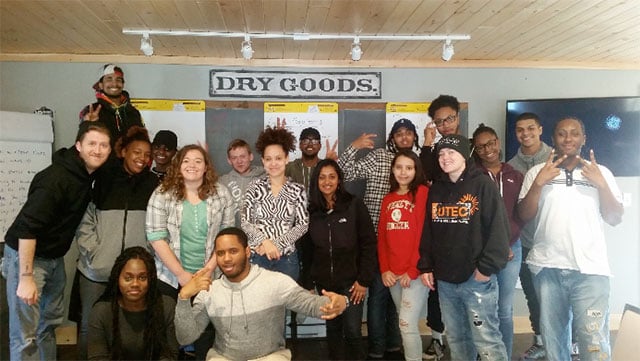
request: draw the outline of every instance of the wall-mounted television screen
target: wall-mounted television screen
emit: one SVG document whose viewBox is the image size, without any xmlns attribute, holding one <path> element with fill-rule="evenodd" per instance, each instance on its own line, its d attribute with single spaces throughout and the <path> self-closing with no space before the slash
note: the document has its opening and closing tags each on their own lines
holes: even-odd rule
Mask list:
<svg viewBox="0 0 640 361">
<path fill-rule="evenodd" d="M 506 161 L 514 156 L 518 150 L 519 144 L 515 136 L 515 121 L 520 114 L 526 112 L 533 112 L 539 116 L 543 127 L 542 140 L 553 147 L 552 138 L 554 126 L 558 120 L 566 116 L 573 116 L 583 121 L 586 129 L 586 143 L 582 150 L 581 157 L 589 159 L 589 149 L 593 149 L 596 161 L 610 169 L 615 176 L 619 177 L 640 176 L 640 97 L 608 97 L 606 98 L 548 99 L 522 100 L 508 100 L 505 145 Z"/>
</svg>

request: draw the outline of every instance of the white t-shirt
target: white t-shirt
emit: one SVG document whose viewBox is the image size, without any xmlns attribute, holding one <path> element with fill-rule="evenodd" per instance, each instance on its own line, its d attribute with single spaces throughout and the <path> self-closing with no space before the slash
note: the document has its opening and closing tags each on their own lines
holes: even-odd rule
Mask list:
<svg viewBox="0 0 640 361">
<path fill-rule="evenodd" d="M 604 222 L 600 213 L 599 195 L 597 188 L 582 176 L 581 168 L 576 168 L 571 172 L 562 170 L 558 176 L 542 188 L 535 220 L 534 244 L 527 258 L 527 262 L 535 275 L 542 267 L 577 270 L 581 273 L 610 276 L 610 271 L 607 255 L 607 249 L 604 234 Z M 525 197 L 539 172 L 546 163 L 541 163 L 530 169 L 525 176 L 519 197 L 520 201 Z M 615 198 L 622 203 L 622 195 L 611 172 L 605 166 L 598 166 Z"/>
</svg>

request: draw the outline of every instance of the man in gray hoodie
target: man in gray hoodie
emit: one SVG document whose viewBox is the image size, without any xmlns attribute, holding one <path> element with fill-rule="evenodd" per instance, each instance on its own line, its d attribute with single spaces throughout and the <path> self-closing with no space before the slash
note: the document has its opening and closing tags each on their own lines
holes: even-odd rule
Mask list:
<svg viewBox="0 0 640 361">
<path fill-rule="evenodd" d="M 252 180 L 261 176 L 265 173 L 264 168 L 260 166 L 252 166 L 253 157 L 254 158 L 249 144 L 244 139 L 233 139 L 230 143 L 227 149 L 227 161 L 232 167 L 231 171 L 221 176 L 219 181 L 228 188 L 232 195 L 234 202 L 236 211 L 235 216 L 235 223 L 237 227 L 240 227 L 241 222 L 240 218 L 243 202 L 245 192 L 249 184 Z"/>
<path fill-rule="evenodd" d="M 297 285 L 295 281 L 282 273 L 270 271 L 249 262 L 251 251 L 248 245 L 247 235 L 239 228 L 232 227 L 221 230 L 216 237 L 214 255 L 224 276 L 212 282 L 208 275 L 211 272 L 204 269 L 195 273 L 193 278 L 180 290 L 176 307 L 175 321 L 177 341 L 181 344 L 188 344 L 197 339 L 210 320 L 216 329 L 214 345 L 207 354 L 207 360 L 249 360 L 261 358 L 270 359 L 291 360 L 291 352 L 285 348 L 284 331 L 286 309 L 324 319 L 333 319 L 342 313 L 349 304 L 348 296 L 322 290 L 323 296 L 315 295 Z M 190 299 L 195 296 L 193 306 Z"/>
</svg>

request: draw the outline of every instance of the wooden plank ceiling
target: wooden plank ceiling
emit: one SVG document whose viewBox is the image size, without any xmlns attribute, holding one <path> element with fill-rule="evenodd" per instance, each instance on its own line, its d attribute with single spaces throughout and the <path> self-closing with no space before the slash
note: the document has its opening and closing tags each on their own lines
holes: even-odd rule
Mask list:
<svg viewBox="0 0 640 361">
<path fill-rule="evenodd" d="M 412 67 L 457 66 L 510 67 L 640 68 L 640 0 L 401 0 L 156 0 L 0 0 L 0 60 L 33 61 L 119 61 L 147 63 L 209 64 L 247 66 Z M 240 52 L 242 38 L 152 36 L 154 55 L 146 58 L 140 51 L 140 35 L 122 34 L 123 28 L 148 29 L 205 30 L 222 32 L 398 35 L 469 34 L 472 40 L 454 42 L 455 54 L 451 62 L 441 61 L 442 41 L 362 41 L 363 57 L 359 62 L 352 62 L 350 55 L 351 40 L 319 40 L 251 39 L 255 52 L 252 61 L 244 60 Z"/>
</svg>

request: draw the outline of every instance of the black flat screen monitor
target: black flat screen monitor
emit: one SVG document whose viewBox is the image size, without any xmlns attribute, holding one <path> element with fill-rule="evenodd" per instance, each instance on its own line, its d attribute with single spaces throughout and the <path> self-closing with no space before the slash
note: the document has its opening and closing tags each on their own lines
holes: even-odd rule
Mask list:
<svg viewBox="0 0 640 361">
<path fill-rule="evenodd" d="M 515 136 L 515 123 L 518 116 L 525 112 L 533 112 L 539 116 L 543 129 L 542 140 L 549 145 L 553 146 L 552 135 L 554 127 L 558 120 L 566 116 L 573 116 L 583 121 L 586 132 L 586 143 L 582 150 L 581 156 L 588 160 L 589 148 L 594 150 L 596 161 L 611 170 L 615 177 L 623 177 L 640 176 L 640 97 L 609 97 L 605 98 L 548 99 L 534 100 L 507 100 L 506 142 L 505 146 L 506 160 L 511 159 L 517 152 L 519 144 Z"/>
</svg>

